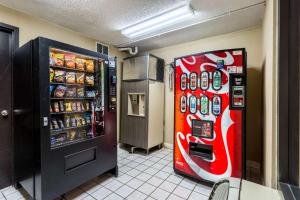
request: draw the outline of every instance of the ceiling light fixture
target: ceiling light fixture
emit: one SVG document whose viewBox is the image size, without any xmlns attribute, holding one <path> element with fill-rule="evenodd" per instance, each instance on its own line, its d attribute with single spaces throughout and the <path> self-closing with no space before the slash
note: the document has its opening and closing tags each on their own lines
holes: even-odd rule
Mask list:
<svg viewBox="0 0 300 200">
<path fill-rule="evenodd" d="M 166 28 L 167 27 L 181 22 L 185 20 L 194 16 L 194 12 L 193 11 L 189 5 L 185 5 L 171 10 L 143 21 L 139 23 L 132 25 L 121 30 L 121 33 L 127 37 L 132 38 L 138 37 L 144 35 L 154 32 L 162 28 Z"/>
</svg>

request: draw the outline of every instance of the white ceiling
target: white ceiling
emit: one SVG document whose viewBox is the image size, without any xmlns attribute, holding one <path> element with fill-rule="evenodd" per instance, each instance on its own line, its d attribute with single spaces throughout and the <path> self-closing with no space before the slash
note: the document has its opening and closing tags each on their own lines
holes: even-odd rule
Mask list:
<svg viewBox="0 0 300 200">
<path fill-rule="evenodd" d="M 0 0 L 0 4 L 15 9 L 19 10 L 34 16 L 39 17 L 74 30 L 99 41 L 117 46 L 121 46 L 134 44 L 140 46 L 142 50 L 147 50 L 198 39 L 205 37 L 243 29 L 260 24 L 264 11 L 264 0 Z M 195 10 L 196 15 L 193 19 L 177 25 L 178 30 L 162 34 L 149 38 L 139 38 L 134 40 L 127 38 L 120 33 L 121 29 L 145 19 L 189 2 Z"/>
</svg>

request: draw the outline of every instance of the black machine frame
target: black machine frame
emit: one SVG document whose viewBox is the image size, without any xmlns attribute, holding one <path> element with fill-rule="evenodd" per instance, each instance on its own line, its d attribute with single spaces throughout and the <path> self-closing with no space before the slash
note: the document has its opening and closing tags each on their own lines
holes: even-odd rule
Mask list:
<svg viewBox="0 0 300 200">
<path fill-rule="evenodd" d="M 15 166 L 15 180 L 16 185 L 21 186 L 35 199 L 41 199 L 46 200 L 55 198 L 80 185 L 97 176 L 109 171 L 118 174 L 117 157 L 117 143 L 116 110 L 111 109 L 108 92 L 112 86 L 109 82 L 111 79 L 109 69 L 108 56 L 95 52 L 52 40 L 41 37 L 29 42 L 17 50 L 15 55 L 14 88 L 14 116 L 16 128 L 14 132 Z M 104 123 L 104 134 L 100 136 L 77 143 L 59 148 L 51 149 L 49 121 L 50 117 L 49 104 L 50 104 L 49 93 L 49 52 L 50 48 L 55 48 L 93 57 L 99 58 L 104 60 Z M 75 166 L 72 170 L 66 170 L 66 159 L 70 156 L 78 156 L 77 159 L 82 161 L 82 163 L 72 163 L 74 160 L 69 161 Z"/>
<path fill-rule="evenodd" d="M 244 70 L 243 73 L 238 74 L 244 76 L 245 80 L 245 96 L 247 96 L 247 52 L 245 48 L 234 48 L 232 49 L 225 49 L 213 51 L 210 51 L 198 53 L 186 55 L 179 57 L 174 58 L 174 65 L 176 62 L 176 60 L 183 58 L 192 56 L 203 55 L 209 53 L 214 53 L 228 51 L 238 51 L 238 50 L 242 51 L 243 55 L 243 66 Z M 242 127 L 242 177 L 240 178 L 245 179 L 246 177 L 246 118 L 247 102 L 247 98 L 245 98 L 244 106 L 245 104 L 245 106 L 242 111 L 243 120 Z M 173 162 L 173 168 L 175 173 L 178 174 L 197 180 L 198 178 L 191 175 L 186 174 L 180 171 L 175 168 L 175 162 Z M 201 181 L 210 185 L 214 183 L 211 182 L 203 179 Z M 175 147 L 175 137 L 173 137 L 173 150 Z M 174 131 L 176 125 L 175 114 L 174 116 Z M 176 88 L 176 81 L 174 81 L 174 88 Z M 174 111 L 176 110 L 175 103 L 174 104 Z M 173 153 L 173 160 L 175 160 L 175 156 Z M 174 100 L 176 96 L 176 95 L 175 91 L 174 94 Z M 175 71 L 176 73 L 176 68 Z"/>
</svg>

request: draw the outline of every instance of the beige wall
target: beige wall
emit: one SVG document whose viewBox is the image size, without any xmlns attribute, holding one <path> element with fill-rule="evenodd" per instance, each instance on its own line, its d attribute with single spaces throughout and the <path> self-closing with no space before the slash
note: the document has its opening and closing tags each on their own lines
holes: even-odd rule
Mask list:
<svg viewBox="0 0 300 200">
<path fill-rule="evenodd" d="M 263 23 L 263 63 L 264 67 L 263 72 L 264 86 L 263 106 L 264 138 L 264 146 L 263 150 L 264 154 L 264 181 L 266 185 L 272 187 L 277 188 L 277 87 L 277 50 L 277 41 L 277 0 L 266 0 L 266 8 Z"/>
<path fill-rule="evenodd" d="M 204 39 L 154 50 L 149 52 L 164 59 L 168 63 L 172 62 L 175 57 L 207 51 L 234 48 L 246 48 L 248 55 L 248 88 L 248 97 L 247 130 L 248 135 L 247 139 L 248 149 L 248 159 L 253 160 L 257 162 L 261 161 L 261 119 L 261 94 L 262 82 L 261 78 L 262 66 L 262 28 L 259 26 L 247 30 L 221 35 Z M 174 92 L 169 89 L 168 76 L 168 65 L 165 71 L 165 122 L 165 143 L 173 143 L 173 131 L 174 121 L 173 119 L 174 111 L 173 107 L 174 103 Z"/>
<path fill-rule="evenodd" d="M 21 46 L 30 40 L 40 36 L 48 38 L 70 44 L 77 46 L 94 51 L 96 50 L 96 40 L 86 37 L 79 33 L 54 24 L 41 19 L 36 18 L 18 11 L 0 5 L 0 22 L 15 26 L 19 28 L 20 46 Z M 109 46 L 110 56 L 117 56 L 118 62 L 118 70 L 121 66 L 120 60 L 121 62 L 126 55 L 127 54 L 119 52 L 115 47 Z M 118 79 L 118 96 L 120 93 L 120 82 Z M 120 69 L 117 74 L 120 75 Z M 120 103 L 118 97 L 118 106 Z M 119 123 L 119 115 L 118 117 L 118 125 Z M 118 130 L 119 132 L 119 125 Z"/>
</svg>

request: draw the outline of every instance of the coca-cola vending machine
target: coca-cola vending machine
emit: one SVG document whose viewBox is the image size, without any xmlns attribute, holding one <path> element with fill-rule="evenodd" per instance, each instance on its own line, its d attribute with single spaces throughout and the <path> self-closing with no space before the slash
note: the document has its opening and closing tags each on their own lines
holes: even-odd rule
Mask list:
<svg viewBox="0 0 300 200">
<path fill-rule="evenodd" d="M 245 49 L 231 49 L 202 53 L 181 57 L 175 59 L 175 94 L 174 159 L 174 169 L 176 173 L 183 174 L 202 180 L 210 182 L 215 182 L 222 178 L 231 177 L 235 177 L 239 178 L 244 177 L 245 169 L 245 122 L 246 100 L 246 53 Z"/>
</svg>

